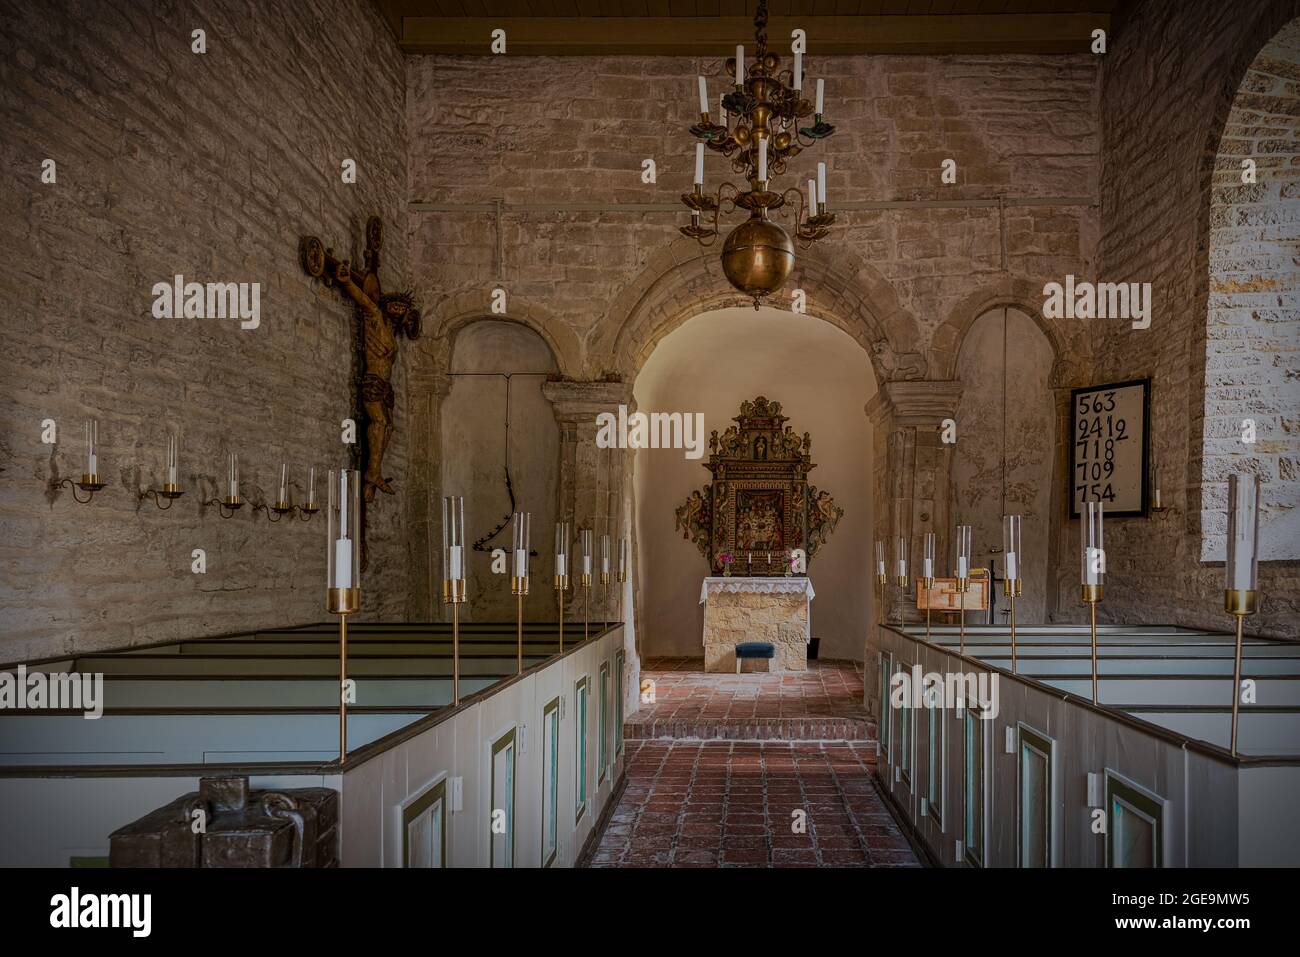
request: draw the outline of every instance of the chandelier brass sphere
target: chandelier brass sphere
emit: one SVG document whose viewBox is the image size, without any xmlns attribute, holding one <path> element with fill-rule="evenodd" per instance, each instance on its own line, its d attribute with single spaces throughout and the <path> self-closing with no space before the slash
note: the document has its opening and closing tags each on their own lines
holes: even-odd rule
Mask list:
<svg viewBox="0 0 1300 957">
<path fill-rule="evenodd" d="M 794 244 L 781 226 L 754 213 L 749 220 L 732 230 L 723 244 L 721 260 L 723 271 L 732 286 L 755 300 L 755 304 L 774 293 L 782 286 L 793 268 L 795 256 Z"/>
<path fill-rule="evenodd" d="M 818 163 L 816 180 L 809 179 L 807 195 L 796 186 L 780 191 L 772 190 L 770 177 L 786 173 L 788 160 L 835 131 L 822 117 L 824 81 L 818 80 L 815 106 L 803 97 L 802 48 L 793 50 L 793 68 L 780 70 L 781 57 L 766 48 L 767 0 L 760 0 L 754 20 L 758 49 L 747 72 L 743 45 L 723 64 L 728 78 L 734 77 L 733 89 L 722 97 L 719 123 L 712 118 L 705 76 L 699 76 L 700 121 L 689 130 L 697 139 L 694 190 L 681 198 L 691 213 L 691 223 L 680 230 L 707 248 L 718 239 L 720 213 L 743 208 L 750 217 L 730 233 L 723 244 L 721 261 L 724 274 L 733 287 L 752 298 L 756 309 L 764 298 L 774 295 L 793 271 L 796 240 L 804 249 L 828 235 L 836 216 L 826 210 L 825 163 Z M 704 154 L 706 148 L 730 158 L 733 172 L 744 175 L 748 189 L 726 182 L 713 194 L 704 193 Z M 793 236 L 770 218 L 771 212 L 782 209 L 793 212 Z"/>
</svg>

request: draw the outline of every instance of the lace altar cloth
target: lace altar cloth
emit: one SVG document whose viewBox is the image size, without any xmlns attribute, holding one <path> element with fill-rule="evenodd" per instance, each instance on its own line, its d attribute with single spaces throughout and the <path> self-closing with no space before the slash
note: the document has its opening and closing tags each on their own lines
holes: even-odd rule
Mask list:
<svg viewBox="0 0 1300 957">
<path fill-rule="evenodd" d="M 809 601 L 816 597 L 810 579 L 797 576 L 779 577 L 711 576 L 703 578 L 699 602 L 704 604 L 711 595 L 727 592 L 742 592 L 768 594 L 783 593 L 804 594 Z"/>
</svg>

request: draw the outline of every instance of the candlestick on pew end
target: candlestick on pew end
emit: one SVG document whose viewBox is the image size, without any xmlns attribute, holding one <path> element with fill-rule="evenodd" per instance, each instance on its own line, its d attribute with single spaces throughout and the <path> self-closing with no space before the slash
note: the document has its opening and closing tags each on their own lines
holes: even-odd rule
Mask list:
<svg viewBox="0 0 1300 957">
<path fill-rule="evenodd" d="M 511 585 L 513 593 L 516 597 L 517 613 L 517 673 L 522 674 L 523 668 L 523 597 L 529 593 L 529 579 L 528 562 L 530 546 L 530 513 L 515 512 L 513 516 L 513 554 L 514 564 Z"/>
<path fill-rule="evenodd" d="M 564 596 L 569 584 L 568 571 L 569 522 L 557 522 L 555 532 L 555 563 L 554 586 L 558 596 L 559 630 L 559 650 L 562 655 L 564 648 L 563 642 L 564 636 Z"/>
<path fill-rule="evenodd" d="M 923 539 L 923 549 L 922 572 L 920 583 L 925 595 L 926 626 L 926 640 L 929 641 L 931 636 L 931 600 L 934 581 L 934 566 L 936 538 L 934 532 L 926 532 Z"/>
<path fill-rule="evenodd" d="M 462 496 L 446 496 L 443 501 L 443 553 L 444 567 L 443 596 L 444 604 L 450 604 L 452 608 L 453 666 L 453 706 L 459 706 L 459 605 L 466 600 L 466 584 L 464 562 L 464 501 Z"/>
<path fill-rule="evenodd" d="M 1244 618 L 1256 612 L 1258 604 L 1258 508 L 1261 482 L 1260 476 L 1233 475 L 1229 476 L 1228 505 L 1227 558 L 1225 565 L 1225 611 L 1235 617 L 1235 643 L 1230 745 L 1233 757 L 1238 755 L 1239 714 L 1241 699 L 1241 668 Z"/>
<path fill-rule="evenodd" d="M 964 655 L 965 632 L 964 627 L 964 614 L 965 594 L 969 592 L 971 549 L 971 525 L 958 525 L 956 531 L 957 593 L 959 616 L 959 632 L 960 638 L 959 653 Z"/>
<path fill-rule="evenodd" d="M 1105 562 L 1103 527 L 1104 509 L 1103 502 L 1087 502 L 1081 534 L 1081 598 L 1090 608 L 1091 670 L 1092 701 L 1094 705 L 1098 703 L 1098 680 L 1096 614 L 1096 606 L 1102 599 L 1104 592 Z"/>
<path fill-rule="evenodd" d="M 1022 515 L 1014 514 L 1003 516 L 1003 543 L 1005 559 L 1004 581 L 1009 603 L 1009 618 L 1012 674 L 1017 673 L 1017 648 L 1015 611 L 1016 599 L 1021 594 L 1022 584 L 1020 576 L 1021 532 Z"/>
<path fill-rule="evenodd" d="M 360 592 L 359 579 L 360 559 L 359 550 L 360 476 L 356 470 L 329 471 L 329 491 L 327 549 L 327 612 L 339 615 L 340 631 L 339 654 L 339 765 L 345 761 L 347 750 L 347 706 L 349 695 L 347 672 L 347 617 L 360 609 Z M 232 477 L 236 467 L 232 456 Z M 232 478 L 232 488 L 237 489 L 236 480 Z"/>
</svg>

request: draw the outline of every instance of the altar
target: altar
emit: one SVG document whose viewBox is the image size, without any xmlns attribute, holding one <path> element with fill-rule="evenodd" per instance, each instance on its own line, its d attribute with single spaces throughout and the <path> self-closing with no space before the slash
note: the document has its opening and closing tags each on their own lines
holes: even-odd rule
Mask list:
<svg viewBox="0 0 1300 957">
<path fill-rule="evenodd" d="M 703 634 L 705 672 L 732 673 L 736 670 L 735 645 L 747 641 L 766 642 L 773 645 L 775 653 L 768 666 L 771 672 L 802 671 L 807 669 L 807 648 L 811 637 L 810 622 L 810 602 L 816 595 L 809 579 L 803 576 L 771 577 L 710 576 L 703 579 L 700 600 L 705 607 Z"/>
</svg>

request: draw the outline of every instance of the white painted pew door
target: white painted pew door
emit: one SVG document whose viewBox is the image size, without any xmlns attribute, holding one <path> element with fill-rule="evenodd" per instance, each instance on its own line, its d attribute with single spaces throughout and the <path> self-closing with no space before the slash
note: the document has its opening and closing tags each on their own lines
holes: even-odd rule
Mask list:
<svg viewBox="0 0 1300 957">
<path fill-rule="evenodd" d="M 542 867 L 548 867 L 555 862 L 558 850 L 558 805 L 560 726 L 560 700 L 558 696 L 546 706 L 543 716 L 543 818 Z"/>
<path fill-rule="evenodd" d="M 515 808 L 514 804 L 516 763 L 515 730 L 512 729 L 492 744 L 491 763 L 492 770 L 491 807 L 489 817 L 491 832 L 491 867 L 496 868 L 514 868 Z"/>
</svg>

